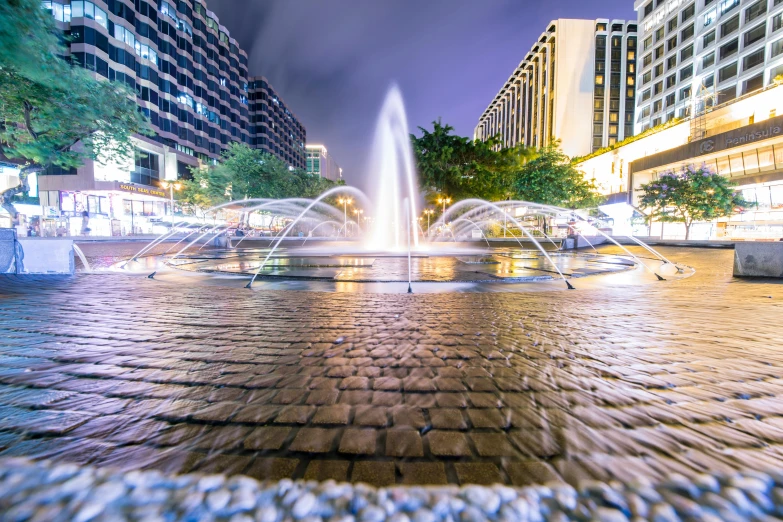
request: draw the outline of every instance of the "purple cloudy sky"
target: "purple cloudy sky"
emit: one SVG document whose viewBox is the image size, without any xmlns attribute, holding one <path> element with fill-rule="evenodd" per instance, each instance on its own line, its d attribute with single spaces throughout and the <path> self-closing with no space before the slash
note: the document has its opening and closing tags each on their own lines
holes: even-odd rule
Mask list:
<svg viewBox="0 0 783 522">
<path fill-rule="evenodd" d="M 482 111 L 553 18 L 602 18 L 635 19 L 632 0 L 551 0 L 542 2 L 526 0 L 208 0 L 207 4 L 250 55 L 250 73 L 267 76 L 286 103 L 306 127 L 309 143 L 324 143 L 344 170 L 347 182 L 363 188 L 369 176 L 364 170 L 376 116 L 388 86 L 396 81 L 404 93 L 411 129 L 426 125 L 440 117 L 460 134 L 470 137 Z"/>
</svg>

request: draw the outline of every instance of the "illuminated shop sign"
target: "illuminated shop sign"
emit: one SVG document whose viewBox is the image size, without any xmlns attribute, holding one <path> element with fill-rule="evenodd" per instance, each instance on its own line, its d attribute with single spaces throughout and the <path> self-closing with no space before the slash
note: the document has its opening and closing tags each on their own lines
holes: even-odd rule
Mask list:
<svg viewBox="0 0 783 522">
<path fill-rule="evenodd" d="M 771 125 L 766 129 L 744 134 L 737 136 L 730 135 L 725 137 L 725 146 L 726 148 L 735 146 L 776 136 L 781 134 L 782 129 L 780 125 Z"/>
<path fill-rule="evenodd" d="M 681 0 L 670 0 L 661 8 L 652 14 L 649 20 L 646 21 L 644 27 L 646 33 L 656 26 L 663 22 L 666 16 L 677 10 L 681 4 Z"/>
<path fill-rule="evenodd" d="M 685 161 L 736 147 L 769 139 L 783 137 L 783 115 L 719 134 L 678 147 L 634 160 L 631 167 L 632 173 L 639 172 L 669 164 Z"/>
<path fill-rule="evenodd" d="M 131 184 L 123 183 L 119 183 L 119 189 L 123 191 L 138 194 L 148 195 L 153 196 L 165 198 L 167 194 L 163 190 L 152 187 L 143 186 Z"/>
</svg>

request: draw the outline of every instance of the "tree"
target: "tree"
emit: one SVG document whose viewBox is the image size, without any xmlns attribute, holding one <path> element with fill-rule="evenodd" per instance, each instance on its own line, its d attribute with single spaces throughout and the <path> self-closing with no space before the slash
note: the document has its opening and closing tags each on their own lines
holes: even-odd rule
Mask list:
<svg viewBox="0 0 783 522">
<path fill-rule="evenodd" d="M 57 59 L 58 37 L 50 12 L 41 8 L 41 2 L 28 0 L 4 0 L 0 5 L 0 66 L 12 68 L 26 79 L 45 83 L 51 80 L 52 76 L 60 71 L 63 64 Z"/>
<path fill-rule="evenodd" d="M 204 213 L 207 209 L 225 202 L 229 201 L 228 195 L 226 189 L 228 184 L 224 177 L 218 172 L 205 166 L 190 167 L 192 179 L 180 181 L 182 188 L 177 194 L 177 200 L 183 205 L 191 207 L 195 214 L 202 213 L 202 218 L 205 217 Z"/>
<path fill-rule="evenodd" d="M 559 143 L 553 143 L 539 150 L 537 156 L 523 164 L 515 173 L 512 185 L 515 192 L 515 198 L 547 205 L 559 206 L 569 208 L 584 208 L 597 206 L 602 199 L 593 182 L 586 180 L 583 174 L 573 167 L 570 160 L 559 148 Z"/>
<path fill-rule="evenodd" d="M 29 191 L 28 176 L 51 166 L 70 168 L 80 167 L 87 158 L 104 162 L 116 162 L 130 156 L 135 148 L 130 138 L 134 133 L 145 134 L 150 132 L 145 119 L 136 106 L 133 93 L 124 84 L 106 81 L 60 57 L 65 52 L 55 35 L 57 31 L 51 16 L 46 16 L 37 0 L 14 0 L 0 8 L 0 28 L 24 27 L 31 40 L 31 49 L 25 50 L 9 44 L 3 31 L 0 49 L 9 49 L 11 56 L 0 52 L 0 155 L 21 161 L 20 184 L 0 193 L 0 204 L 16 221 L 18 214 L 11 201 L 14 196 Z M 33 15 L 35 27 L 22 18 Z M 16 39 L 24 40 L 16 33 Z"/>
<path fill-rule="evenodd" d="M 644 209 L 650 209 L 648 219 L 663 222 L 681 222 L 685 224 L 687 241 L 693 222 L 705 221 L 727 216 L 750 204 L 742 198 L 735 188 L 735 184 L 727 178 L 712 172 L 703 164 L 699 169 L 689 165 L 679 173 L 669 172 L 660 175 L 659 178 L 641 186 L 642 195 L 640 199 L 640 206 Z"/>
<path fill-rule="evenodd" d="M 244 144 L 232 143 L 221 156 L 221 164 L 210 167 L 191 168 L 193 179 L 184 182 L 183 190 L 178 194 L 178 200 L 199 209 L 204 209 L 233 200 L 264 198 L 277 199 L 298 197 L 307 198 L 314 198 L 338 184 L 317 175 L 309 174 L 300 169 L 292 169 L 278 157 L 258 149 L 252 149 Z"/>
<path fill-rule="evenodd" d="M 455 201 L 468 198 L 479 198 L 492 201 L 507 198 L 512 192 L 511 181 L 514 167 L 523 163 L 533 154 L 532 150 L 522 147 L 498 150 L 499 141 L 493 138 L 486 142 L 453 135 L 453 127 L 444 124 L 439 120 L 433 122 L 432 132 L 420 127 L 421 137 L 411 136 L 421 186 L 430 201 L 434 201 L 440 195 L 446 195 Z"/>
</svg>

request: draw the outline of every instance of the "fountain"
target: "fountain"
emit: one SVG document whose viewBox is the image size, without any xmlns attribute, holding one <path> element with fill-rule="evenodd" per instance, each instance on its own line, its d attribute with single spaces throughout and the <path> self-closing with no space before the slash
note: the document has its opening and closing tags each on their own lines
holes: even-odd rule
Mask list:
<svg viewBox="0 0 783 522">
<path fill-rule="evenodd" d="M 473 198 L 455 203 L 424 231 L 418 220 L 417 201 L 421 200 L 402 95 L 397 87 L 392 87 L 383 103 L 374 134 L 368 171 L 373 177 L 369 195 L 354 187 L 336 187 L 313 199 L 248 199 L 221 204 L 205 211 L 200 228 L 188 230 L 166 253 L 142 264 L 146 269 L 155 268 L 150 277 L 173 270 L 191 274 L 244 276 L 247 288 L 253 288 L 256 282 L 297 281 L 303 289 L 319 283 L 407 283 L 407 292 L 412 292 L 415 283 L 454 283 L 480 289 L 493 282 L 517 283 L 558 281 L 573 290 L 572 279 L 594 275 L 633 273 L 641 281 L 645 271 L 659 279 L 690 276 L 692 270 L 673 263 L 637 238 L 630 239 L 653 257 L 641 258 L 600 229 L 596 219 L 568 209 L 522 201 L 490 202 Z M 233 245 L 229 239 L 216 249 L 212 240 L 228 233 L 229 221 L 216 222 L 217 212 L 235 213 L 244 224 L 245 218 L 259 212 L 269 213 L 282 224 L 273 237 L 265 236 L 254 226 Z M 178 224 L 145 247 L 121 268 L 132 270 L 155 246 L 178 237 Z M 348 218 L 346 202 L 349 197 L 372 216 L 369 228 Z M 566 236 L 584 240 L 594 253 L 564 250 Z M 622 251 L 618 255 L 599 254 L 594 245 L 610 241 Z M 504 237 L 488 237 L 492 226 L 502 227 Z M 532 225 L 530 219 L 543 220 L 544 226 Z M 558 226 L 562 233 L 552 233 L 549 225 Z M 340 206 L 329 203 L 339 197 Z"/>
</svg>

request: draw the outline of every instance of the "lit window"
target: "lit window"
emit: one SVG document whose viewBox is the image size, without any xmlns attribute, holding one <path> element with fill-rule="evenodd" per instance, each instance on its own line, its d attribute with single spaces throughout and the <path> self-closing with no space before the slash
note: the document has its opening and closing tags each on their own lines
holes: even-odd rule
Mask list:
<svg viewBox="0 0 783 522">
<path fill-rule="evenodd" d="M 717 17 L 717 13 L 716 9 L 712 9 L 712 10 L 705 14 L 704 17 L 704 25 L 705 27 L 710 25 L 715 21 Z"/>
</svg>

